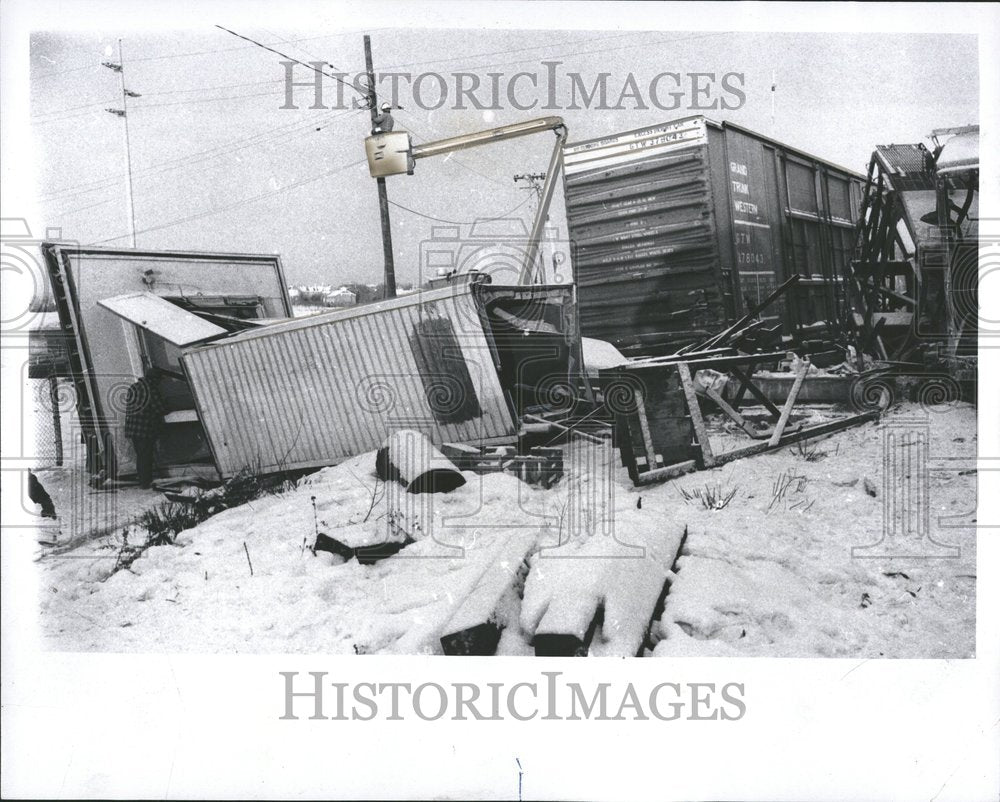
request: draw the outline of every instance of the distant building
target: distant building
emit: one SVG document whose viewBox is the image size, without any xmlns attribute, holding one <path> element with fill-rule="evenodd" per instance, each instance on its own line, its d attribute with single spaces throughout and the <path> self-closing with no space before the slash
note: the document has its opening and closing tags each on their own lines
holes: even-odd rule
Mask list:
<svg viewBox="0 0 1000 802">
<path fill-rule="evenodd" d="M 347 307 L 357 305 L 357 294 L 345 287 L 342 287 L 336 290 L 332 290 L 325 294 L 323 298 L 323 305 L 327 307 Z"/>
</svg>

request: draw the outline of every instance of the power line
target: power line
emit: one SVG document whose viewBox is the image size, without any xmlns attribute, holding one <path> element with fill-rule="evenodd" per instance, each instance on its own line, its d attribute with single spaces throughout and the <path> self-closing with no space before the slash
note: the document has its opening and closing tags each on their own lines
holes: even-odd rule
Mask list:
<svg viewBox="0 0 1000 802">
<path fill-rule="evenodd" d="M 314 125 L 316 121 L 304 123 L 300 120 L 293 123 L 287 123 L 266 130 L 250 136 L 230 141 L 207 149 L 153 164 L 148 167 L 137 170 L 135 174 L 142 174 L 157 168 L 185 161 L 199 155 L 219 151 L 240 143 L 269 137 L 274 132 Z M 86 194 L 112 182 L 124 173 L 112 175 L 103 179 L 97 179 L 68 187 L 41 195 L 39 199 L 50 200 L 59 197 L 66 198 Z"/>
<path fill-rule="evenodd" d="M 634 45 L 624 45 L 616 47 L 585 51 L 581 51 L 559 54 L 548 57 L 549 60 L 566 58 L 576 55 L 583 55 L 623 49 Z M 686 37 L 661 39 L 645 44 L 653 44 L 667 42 L 675 42 L 687 41 L 725 34 L 727 32 L 718 32 Z M 490 176 L 486 175 L 453 157 L 450 161 L 500 186 L 507 186 L 507 185 Z M 488 65 L 480 65 L 472 67 L 461 67 L 459 71 L 468 71 L 493 67 L 520 64 L 535 60 L 535 58 Z M 411 125 L 410 129 L 416 133 L 416 129 Z"/>
<path fill-rule="evenodd" d="M 265 32 L 278 39 L 278 41 L 273 44 L 294 44 L 299 50 L 316 59 L 326 61 L 326 60 L 307 49 L 297 42 L 304 40 L 293 40 L 281 37 L 277 34 L 265 28 Z M 335 65 L 329 64 L 332 68 Z"/>
<path fill-rule="evenodd" d="M 142 110 L 174 106 L 198 104 L 210 102 L 221 102 L 273 96 L 278 93 L 272 91 L 266 91 L 268 92 L 241 94 L 222 97 L 212 97 L 171 101 L 160 103 L 144 104 L 139 108 Z"/>
<path fill-rule="evenodd" d="M 196 104 L 208 102 L 218 102 L 276 95 L 278 93 L 273 91 L 258 93 L 248 93 L 223 97 L 206 97 L 158 103 L 146 103 L 133 109 L 148 109 L 169 106 Z M 32 115 L 32 119 L 46 117 L 33 124 L 45 124 L 64 119 L 70 119 L 81 116 L 86 116 L 87 112 L 76 114 L 63 114 L 57 111 Z M 100 107 L 102 103 L 91 103 L 68 109 L 62 111 L 72 111 L 76 109 L 80 109 Z M 216 87 L 204 87 L 199 91 L 212 91 Z M 160 93 L 144 93 L 142 97 L 148 97 Z M 275 83 L 271 81 L 262 83 Z"/>
<path fill-rule="evenodd" d="M 610 52 L 636 46 L 634 43 L 619 46 L 581 51 L 574 51 L 567 53 L 556 54 L 546 57 L 546 60 L 551 60 L 567 58 L 574 56 Z M 686 37 L 671 37 L 640 43 L 644 46 L 665 43 L 676 43 L 723 35 L 730 35 L 730 32 L 721 31 Z M 487 69 L 495 67 L 516 65 L 538 60 L 533 58 L 489 64 L 478 65 L 460 68 L 464 71 Z"/>
<path fill-rule="evenodd" d="M 167 106 L 249 99 L 280 94 L 280 91 L 235 95 L 218 98 L 202 98 L 155 104 L 142 104 L 135 109 L 147 109 Z M 197 91 L 212 91 L 218 89 L 237 88 L 278 83 L 284 83 L 284 79 L 224 85 L 212 87 L 194 87 L 187 89 L 163 91 L 145 94 L 149 96 Z M 338 77 L 319 70 L 308 63 L 291 57 L 247 37 L 231 32 L 233 34 L 256 44 L 298 64 L 318 72 L 327 77 L 332 78 L 362 94 L 357 88 Z M 398 69 L 399 67 L 441 63 L 501 52 L 515 52 L 519 50 L 538 49 L 543 45 L 533 47 L 466 55 L 437 61 L 415 62 L 388 67 L 387 70 Z M 83 117 L 93 112 L 84 111 L 79 114 L 64 115 L 59 112 L 52 112 L 33 115 L 33 118 L 48 117 L 48 119 L 42 119 L 32 124 L 45 124 L 59 120 Z M 547 59 L 560 59 L 580 55 L 608 52 L 627 48 L 632 45 L 625 45 L 615 47 L 581 51 L 574 51 L 548 56 Z M 458 67 L 458 71 L 468 71 L 486 69 L 494 67 L 524 64 L 538 59 L 530 58 L 499 63 Z M 660 39 L 648 44 L 686 41 L 714 36 L 723 35 L 724 31 L 688 37 Z M 641 31 L 634 31 L 609 37 L 595 37 L 583 40 L 577 40 L 577 43 L 588 41 L 598 41 L 645 33 Z M 212 51 L 199 51 L 199 53 L 222 52 L 235 49 L 240 50 L 250 49 L 241 47 Z M 80 109 L 101 105 L 96 103 L 72 108 L 67 110 Z M 287 44 L 311 39 L 301 39 L 299 40 L 281 40 Z M 336 69 L 335 65 L 325 62 Z M 459 165 L 464 163 L 455 160 Z M 314 39 L 327 37 L 311 37 Z M 167 58 L 163 56 L 154 58 Z M 559 43 L 570 44 L 570 42 Z"/>
<path fill-rule="evenodd" d="M 163 54 L 156 56 L 149 56 L 132 59 L 131 62 L 139 62 L 163 60 L 192 56 L 231 52 L 244 50 L 249 52 L 252 48 L 244 46 L 226 48 L 217 48 L 205 50 Z M 32 80 L 40 80 L 99 66 L 100 61 L 70 67 L 66 69 L 42 73 L 31 77 Z M 336 38 L 340 36 L 354 35 L 360 31 L 350 31 L 333 34 L 329 34 L 284 41 L 288 42 L 300 42 Z M 375 30 L 388 30 L 388 28 L 383 28 Z"/>
<path fill-rule="evenodd" d="M 49 72 L 31 76 L 31 80 L 34 81 L 41 80 L 82 70 L 101 66 L 100 61 L 76 67 L 54 72 Z"/>
<path fill-rule="evenodd" d="M 108 204 L 118 199 L 116 198 L 108 198 L 108 199 L 91 204 L 80 208 L 59 212 L 58 215 L 52 215 L 61 217 L 75 214 Z M 114 188 L 110 186 L 105 189 L 111 189 Z"/>
<path fill-rule="evenodd" d="M 208 155 L 203 159 L 199 159 L 190 163 L 195 163 L 208 159 L 226 155 L 242 148 L 266 144 L 270 133 L 284 130 L 285 132 L 274 137 L 274 141 L 280 140 L 286 136 L 293 138 L 300 135 L 315 124 L 314 122 L 307 123 L 297 122 L 276 127 L 244 139 L 236 140 L 226 145 L 219 146 L 182 157 L 157 164 L 135 172 L 144 174 L 148 173 L 156 174 L 187 166 L 184 162 L 191 160 L 195 156 L 203 154 L 215 154 Z M 252 39 L 220 26 L 215 26 L 222 30 L 249 42 L 254 46 L 261 47 L 282 57 L 328 77 L 332 78 L 360 93 L 354 86 L 345 82 L 335 75 L 330 75 L 310 64 L 288 56 L 280 51 Z M 101 179 L 96 181 L 51 193 L 48 197 L 52 198 L 59 196 L 63 199 L 93 192 L 105 190 L 110 187 L 110 182 L 114 179 Z M 216 52 L 225 52 L 233 50 L 250 50 L 249 46 L 234 48 L 218 49 L 211 51 L 199 51 L 191 53 L 177 54 L 170 54 L 160 57 L 148 57 L 140 59 L 134 61 L 152 61 L 160 58 L 179 57 L 187 55 L 197 55 Z M 494 178 L 455 158 L 446 159 L 460 167 L 500 186 L 507 186 Z M 572 52 L 554 55 L 549 58 L 556 59 L 567 58 L 577 55 L 583 55 L 622 49 L 631 45 Z M 677 42 L 705 38 L 709 36 L 723 35 L 719 32 L 686 37 L 675 37 L 657 40 L 648 44 L 653 44 L 661 42 Z M 171 103 L 146 104 L 141 106 L 134 105 L 131 110 L 137 110 L 141 108 L 153 108 L 170 105 L 180 105 Z M 261 94 L 250 94 L 235 96 L 227 99 L 237 99 L 258 97 L 274 93 L 263 93 Z M 451 58 L 443 61 L 452 61 L 490 54 L 484 53 L 479 53 Z M 66 213 L 71 214 L 101 205 L 111 201 L 104 201 L 81 208 Z M 476 67 L 459 68 L 464 70 L 481 69 L 493 66 L 504 66 L 498 63 L 491 65 L 480 65 Z M 285 44 L 312 39 L 319 39 L 330 38 L 325 36 L 296 40 L 284 40 Z M 191 102 L 208 102 L 212 100 L 224 100 L 228 98 L 214 98 L 206 100 L 196 99 L 189 101 L 181 101 L 182 103 Z M 521 64 L 535 59 L 525 59 L 518 61 L 505 62 L 505 64 Z M 86 111 L 80 114 L 70 115 L 64 119 L 82 116 L 93 113 Z M 418 133 L 418 129 L 411 125 L 410 128 L 417 137 L 427 139 Z M 274 82 L 267 81 L 263 82 L 252 82 L 244 85 L 250 86 Z M 230 149 L 228 148 L 241 142 L 253 143 Z M 216 88 L 235 88 L 241 85 L 236 84 Z M 620 34 L 619 36 L 633 35 L 641 32 L 630 32 L 626 34 Z M 176 92 L 197 91 L 193 88 L 186 90 L 176 90 Z M 410 65 L 396 65 L 399 66 L 412 66 L 416 64 L 430 62 L 416 62 Z M 613 37 L 598 37 L 595 39 L 612 38 L 618 38 L 618 35 Z M 86 187 L 92 184 L 89 188 L 73 191 L 82 187 Z M 416 214 L 422 214 L 413 210 L 406 210 Z M 538 49 L 525 47 L 520 50 Z M 431 219 L 438 219 L 427 215 L 422 215 Z M 39 123 L 49 122 L 53 120 L 43 120 Z M 256 143 L 252 140 L 262 140 Z M 440 222 L 455 222 L 442 220 Z M 503 52 L 517 52 L 508 50 Z M 169 94 L 167 91 L 162 94 Z M 435 133 L 440 134 L 436 129 Z M 334 65 L 330 64 L 335 70 Z M 595 41 L 591 39 L 586 41 Z M 217 153 L 214 151 L 222 151 Z"/>
<path fill-rule="evenodd" d="M 261 43 L 251 38 L 235 32 L 220 25 L 214 26 L 224 31 L 278 55 L 285 59 L 299 64 L 320 74 L 333 79 L 357 92 L 363 97 L 367 96 L 351 84 L 347 83 L 337 76 L 329 74 L 315 66 L 289 56 L 267 45 Z"/>
<path fill-rule="evenodd" d="M 334 175 L 350 168 L 364 163 L 367 159 L 363 158 L 313 177 L 301 180 L 279 188 L 273 191 L 248 198 L 220 207 L 146 228 L 136 232 L 144 234 L 160 230 L 184 223 L 195 221 L 275 196 Z M 89 244 L 100 245 L 130 236 L 126 234 L 103 239 Z"/>
<path fill-rule="evenodd" d="M 160 171 L 153 175 L 147 175 L 141 176 L 142 179 L 153 178 L 157 175 L 176 170 L 187 170 L 201 162 L 224 156 L 246 147 L 251 147 L 267 145 L 277 140 L 270 142 L 252 143 L 242 147 L 207 156 L 195 160 L 190 163 L 178 164 Z M 73 215 L 111 202 L 113 198 L 82 207 L 58 212 L 58 216 Z M 308 131 L 302 130 L 293 132 L 287 137 L 289 139 L 313 132 L 314 123 L 310 123 Z M 96 188 L 92 191 L 113 189 L 113 183 L 107 186 Z M 145 197 L 150 193 L 138 192 L 139 197 Z M 325 127 L 332 123 L 328 123 L 315 130 Z"/>
<path fill-rule="evenodd" d="M 348 111 L 322 116 L 316 120 L 287 123 L 244 138 L 229 141 L 220 145 L 154 164 L 134 171 L 134 175 L 145 177 L 147 173 L 159 174 L 202 162 L 208 159 L 220 157 L 250 147 L 260 146 L 294 138 L 308 132 L 328 127 L 333 120 L 356 112 Z M 99 179 L 70 187 L 41 196 L 40 200 L 63 200 L 107 188 L 125 173 L 118 173 L 103 179 Z"/>
<path fill-rule="evenodd" d="M 88 110 L 78 112 L 64 115 L 54 116 L 47 119 L 42 119 L 38 120 L 32 119 L 30 125 L 34 126 L 39 125 L 45 125 L 50 123 L 90 116 L 103 111 L 102 104 L 95 104 Z M 111 103 L 116 102 L 113 100 L 108 100 L 107 103 Z"/>
<path fill-rule="evenodd" d="M 71 107 L 64 108 L 48 112 L 41 112 L 31 115 L 32 120 L 39 117 L 48 117 L 55 114 L 61 115 L 65 112 L 69 112 L 82 109 L 97 107 L 103 107 L 109 103 L 113 103 L 117 98 L 97 102 L 89 103 Z"/>
<path fill-rule="evenodd" d="M 457 225 L 471 225 L 482 222 L 491 222 L 509 218 L 509 216 L 524 206 L 531 197 L 527 197 L 514 207 L 506 212 L 498 216 L 490 218 L 479 218 L 469 221 L 457 221 L 445 219 L 426 214 L 410 208 L 389 199 L 389 203 L 401 209 L 410 213 L 433 221 Z"/>
<path fill-rule="evenodd" d="M 386 67 L 384 71 L 399 69 L 405 67 L 420 66 L 430 64 L 439 64 L 484 56 L 518 52 L 549 47 L 612 39 L 646 33 L 642 31 L 631 31 L 613 36 L 592 37 L 581 40 L 572 40 L 528 47 L 461 55 L 451 58 L 393 65 Z M 144 92 L 144 97 L 150 97 L 185 93 L 250 87 L 284 83 L 284 79 L 269 80 L 210 86 L 204 86 L 149 92 Z M 92 103 L 51 112 L 42 112 L 32 117 L 42 117 L 67 111 L 103 105 L 99 103 Z M 273 44 L 294 44 L 298 42 L 327 37 L 313 37 L 306 39 L 282 39 L 271 31 L 267 32 L 279 40 Z M 326 60 L 299 45 L 299 49 L 312 56 L 329 64 Z M 217 52 L 226 52 L 230 50 L 249 50 L 250 48 L 241 47 L 225 49 Z M 265 96 L 262 94 L 248 95 L 234 97 L 254 97 Z M 143 108 L 154 107 L 147 104 Z M 132 62 L 142 60 L 133 58 Z M 459 71 L 467 68 L 458 67 Z M 203 53 L 212 51 L 199 51 Z"/>
<path fill-rule="evenodd" d="M 209 86 L 201 86 L 182 89 L 164 90 L 144 93 L 146 97 L 205 91 L 211 91 L 227 89 L 240 88 L 270 84 L 284 83 L 284 79 L 274 79 L 272 80 L 266 80 L 232 84 Z"/>
<path fill-rule="evenodd" d="M 520 48 L 511 48 L 498 51 L 493 51 L 461 55 L 449 58 L 414 62 L 389 66 L 384 70 L 394 70 L 406 67 L 443 64 L 444 63 L 466 59 L 520 52 L 551 47 L 559 47 L 565 45 L 573 45 L 593 41 L 600 41 L 647 33 L 646 31 L 629 31 L 624 33 L 608 36 L 591 37 L 584 39 L 577 39 Z"/>
</svg>

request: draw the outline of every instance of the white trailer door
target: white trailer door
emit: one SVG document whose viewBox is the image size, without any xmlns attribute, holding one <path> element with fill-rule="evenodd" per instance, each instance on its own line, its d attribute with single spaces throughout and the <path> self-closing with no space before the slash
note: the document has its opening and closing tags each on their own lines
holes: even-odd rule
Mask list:
<svg viewBox="0 0 1000 802">
<path fill-rule="evenodd" d="M 97 301 L 100 305 L 116 315 L 142 328 L 180 348 L 227 334 L 227 330 L 181 308 L 167 300 L 148 292 L 135 292 Z"/>
</svg>

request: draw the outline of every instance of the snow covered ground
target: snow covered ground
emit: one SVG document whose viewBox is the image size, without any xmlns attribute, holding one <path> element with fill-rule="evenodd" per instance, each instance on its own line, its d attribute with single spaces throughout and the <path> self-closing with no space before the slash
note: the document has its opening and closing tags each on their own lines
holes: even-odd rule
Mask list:
<svg viewBox="0 0 1000 802">
<path fill-rule="evenodd" d="M 924 412 L 915 405 L 906 405 L 882 417 L 882 423 L 849 430 L 820 442 L 811 462 L 795 446 L 680 479 L 674 483 L 689 488 L 715 484 L 738 489 L 733 501 L 722 510 L 707 510 L 693 502 L 685 507 L 689 532 L 657 632 L 656 656 L 719 655 L 806 657 L 974 657 L 976 566 L 976 411 L 967 404 Z M 929 435 L 926 466 L 898 460 L 899 455 L 922 449 L 921 435 Z M 781 500 L 774 501 L 774 483 L 782 477 L 794 477 Z M 886 523 L 883 518 L 887 490 L 900 503 Z M 926 477 L 927 521 L 915 495 Z M 664 484 L 655 492 L 668 494 L 673 488 Z M 956 547 L 946 550 L 930 540 Z M 887 450 L 885 436 L 894 437 Z"/>
<path fill-rule="evenodd" d="M 646 488 L 634 488 L 615 461 L 610 475 L 601 475 L 600 462 L 568 460 L 568 476 L 549 491 L 526 485 L 508 474 L 466 475 L 467 485 L 448 494 L 409 496 L 375 481 L 372 453 L 318 472 L 292 490 L 230 509 L 179 535 L 177 544 L 151 548 L 128 569 L 111 574 L 121 542 L 120 530 L 58 555 L 49 551 L 40 561 L 42 628 L 52 648 L 65 650 L 360 653 L 441 653 L 439 639 L 466 599 L 475 597 L 497 571 L 510 573 L 510 588 L 495 609 L 503 630 L 498 653 L 529 654 L 535 633 L 586 630 L 596 604 L 604 614 L 589 653 L 632 655 L 641 647 L 653 606 L 667 578 L 672 579 L 664 608 L 649 635 L 653 655 L 965 657 L 975 652 L 975 408 L 963 406 L 928 412 L 906 404 L 883 417 L 883 423 L 845 431 L 802 449 L 791 447 Z M 310 549 L 318 531 L 354 545 L 411 535 L 418 539 L 396 555 L 369 567 Z M 890 524 L 917 507 L 907 475 L 927 476 L 929 532 L 911 515 L 903 536 L 883 538 L 883 503 L 907 491 Z M 711 511 L 679 491 L 717 486 L 737 493 L 725 508 Z M 955 558 L 937 558 L 928 535 L 957 549 Z M 922 453 L 927 441 L 926 459 L 884 462 L 882 453 Z M 852 550 L 882 541 L 877 549 L 852 554 Z M 614 518 L 614 536 L 605 533 L 606 518 Z M 688 535 L 671 574 L 685 528 Z M 909 557 L 870 556 L 877 551 Z"/>
</svg>

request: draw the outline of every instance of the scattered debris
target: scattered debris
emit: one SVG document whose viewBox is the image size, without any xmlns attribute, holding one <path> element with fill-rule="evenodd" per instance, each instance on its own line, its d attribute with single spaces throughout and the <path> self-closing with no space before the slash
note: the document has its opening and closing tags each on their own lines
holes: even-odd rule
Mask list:
<svg viewBox="0 0 1000 802">
<path fill-rule="evenodd" d="M 718 349 L 713 351 L 680 353 L 665 357 L 638 359 L 600 373 L 600 393 L 604 404 L 613 412 L 618 445 L 624 463 L 634 484 L 638 485 L 672 478 L 692 470 L 706 468 L 878 419 L 876 410 L 804 428 L 800 422 L 791 422 L 797 395 L 809 372 L 809 359 L 799 360 L 795 380 L 782 408 L 778 409 L 759 389 L 751 376 L 753 365 L 776 362 L 785 356 L 784 352 L 745 354 L 729 349 Z M 711 444 L 698 389 L 728 418 L 758 443 L 716 454 Z M 738 411 L 747 393 L 755 397 L 769 413 L 773 425 L 761 427 L 755 425 Z M 720 382 L 693 379 L 709 370 L 713 376 L 724 370 L 732 373 L 739 383 L 728 402 L 714 387 Z"/>
<path fill-rule="evenodd" d="M 174 254 L 168 267 L 158 253 L 44 246 L 63 330 L 73 337 L 62 368 L 74 381 L 91 477 L 108 493 L 128 485 L 132 458 L 120 438 L 106 375 L 132 377 L 136 354 L 166 371 L 170 405 L 157 468 L 173 477 L 157 480 L 170 503 L 145 512 L 122 530 L 111 585 L 127 585 L 172 549 L 149 553 L 223 510 L 297 487 L 294 477 L 363 455 L 361 488 L 337 485 L 355 504 L 337 519 L 310 494 L 314 540 L 308 547 L 308 511 L 302 495 L 284 511 L 302 524 L 283 547 L 304 573 L 333 565 L 354 583 L 382 577 L 386 619 L 417 607 L 433 609 L 432 620 L 413 641 L 451 655 L 489 655 L 514 647 L 543 656 L 640 654 L 652 648 L 688 536 L 665 533 L 655 488 L 600 512 L 573 508 L 575 490 L 610 498 L 617 467 L 594 456 L 616 451 L 634 486 L 643 486 L 794 445 L 767 497 L 774 466 L 734 505 L 739 489 L 721 481 L 678 490 L 683 502 L 716 512 L 747 503 L 748 516 L 813 509 L 805 467 L 840 453 L 819 447 L 819 438 L 877 419 L 922 382 L 922 404 L 955 401 L 950 375 L 923 374 L 928 349 L 911 335 L 919 283 L 916 253 L 897 260 L 878 244 L 922 203 L 902 177 L 936 193 L 936 206 L 917 219 L 955 228 L 942 253 L 968 246 L 979 176 L 964 168 L 943 169 L 937 152 L 880 147 L 869 170 L 855 259 L 849 266 L 850 190 L 859 177 L 803 155 L 792 173 L 781 145 L 737 127 L 694 118 L 566 148 L 566 198 L 571 230 L 584 234 L 574 266 L 578 287 L 534 284 L 537 237 L 533 235 L 518 285 L 493 285 L 487 276 L 450 277 L 442 288 L 294 320 L 279 265 L 273 258 Z M 373 570 L 358 569 L 396 555 L 434 557 L 434 503 L 455 519 L 475 517 L 460 506 L 470 471 L 494 492 L 489 519 L 453 549 L 478 548 L 476 561 L 433 572 L 401 557 Z M 684 611 L 662 625 L 693 639 L 755 640 L 790 626 L 787 608 L 747 619 L 733 602 L 700 617 Z M 771 265 L 777 250 L 755 239 L 763 228 L 782 235 L 793 216 L 830 256 L 792 253 Z M 731 146 L 741 159 L 767 150 L 787 195 L 783 201 L 740 160 L 708 169 Z M 793 585 L 791 564 L 805 522 L 787 514 L 770 519 L 786 527 L 787 552 L 776 556 L 771 576 Z M 970 330 L 962 321 L 934 319 L 952 367 L 968 348 Z M 727 168 L 753 202 L 727 207 L 707 192 Z M 555 169 L 562 163 L 563 121 L 550 118 L 498 129 L 505 133 L 556 130 Z M 810 473 L 824 488 L 860 486 L 873 499 L 880 493 L 870 477 L 834 480 L 826 464 Z M 356 653 L 390 651 L 400 634 L 389 627 L 350 643 Z M 405 148 L 412 159 L 465 146 L 468 136 Z M 214 589 L 241 561 L 237 539 L 213 569 Z M 522 528 L 506 519 L 525 498 L 542 503 Z M 50 497 L 29 472 L 29 495 L 54 518 Z M 702 546 L 704 560 L 728 565 L 738 558 L 716 545 Z M 850 608 L 861 588 L 826 575 Z M 630 192 L 645 184 L 651 217 L 633 207 Z M 681 242 L 698 267 L 679 269 L 671 243 Z M 270 575 L 277 551 L 258 552 L 258 567 Z M 548 533 L 569 560 L 548 560 Z M 81 253 L 112 267 L 94 277 Z M 950 301 L 957 291 L 945 277 L 935 296 Z M 330 603 L 322 587 L 309 586 L 313 604 Z M 443 595 L 424 585 L 429 574 L 449 587 Z M 580 338 L 580 320 L 607 341 Z M 603 530 L 605 512 L 628 542 Z M 408 580 L 389 590 L 383 577 L 398 574 Z M 255 572 L 246 538 L 241 541 L 251 578 Z M 645 133 L 647 148 L 622 147 Z M 810 196 L 820 211 L 794 208 Z M 207 276 L 205 259 L 228 277 Z M 872 593 L 889 584 L 871 575 Z M 872 607 L 872 595 L 863 592 L 859 608 Z M 390 171 L 405 172 L 413 164 L 397 161 Z M 822 497 L 815 517 L 830 513 Z M 915 600 L 922 587 L 901 589 Z M 838 476 L 861 473 L 856 463 Z M 901 570 L 882 576 L 910 580 Z"/>
<path fill-rule="evenodd" d="M 780 475 L 776 480 L 772 488 L 772 497 L 767 509 L 769 511 L 777 504 L 785 499 L 786 494 L 790 493 L 802 493 L 808 480 L 804 475 L 797 475 L 788 470 Z"/>
<path fill-rule="evenodd" d="M 507 472 L 513 474 L 526 483 L 540 486 L 547 489 L 556 484 L 564 474 L 564 453 L 561 447 L 531 446 L 526 453 L 518 454 L 514 446 L 478 447 L 466 444 L 444 443 L 441 447 L 441 452 L 459 468 L 481 474 L 500 472 Z"/>
</svg>

